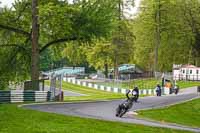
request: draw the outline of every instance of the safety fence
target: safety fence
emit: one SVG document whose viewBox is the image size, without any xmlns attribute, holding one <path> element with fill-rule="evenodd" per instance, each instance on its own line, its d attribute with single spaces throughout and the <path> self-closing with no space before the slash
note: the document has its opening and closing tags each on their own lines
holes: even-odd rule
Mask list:
<svg viewBox="0 0 200 133">
<path fill-rule="evenodd" d="M 189 81 L 200 81 L 200 74 L 184 74 L 186 75 L 179 74 L 175 75 L 174 73 L 173 78 L 174 80 L 178 80 Z"/>
<path fill-rule="evenodd" d="M 9 91 L 0 91 L 0 103 L 11 103 L 28 102 L 41 102 L 50 101 L 51 92 L 49 91 L 30 91 L 26 90 L 28 91 L 20 90 L 11 90 Z"/>
<path fill-rule="evenodd" d="M 74 79 L 68 78 L 63 78 L 63 80 L 69 83 L 75 84 L 78 85 L 87 87 L 99 90 L 106 91 L 110 92 L 119 93 L 125 94 L 129 89 L 123 88 L 112 87 L 108 86 L 100 85 L 92 83 L 86 82 L 87 81 L 82 81 Z M 155 89 L 139 89 L 140 96 L 141 95 L 156 95 L 156 93 Z"/>
</svg>

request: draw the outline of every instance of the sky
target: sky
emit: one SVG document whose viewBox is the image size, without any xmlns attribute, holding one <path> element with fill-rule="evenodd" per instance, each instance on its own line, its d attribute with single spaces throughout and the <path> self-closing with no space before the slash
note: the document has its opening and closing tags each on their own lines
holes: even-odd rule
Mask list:
<svg viewBox="0 0 200 133">
<path fill-rule="evenodd" d="M 3 7 L 1 6 L 5 6 L 5 5 L 10 7 L 14 1 L 15 0 L 0 0 L 1 4 L 0 6 Z"/>
<path fill-rule="evenodd" d="M 139 6 L 141 0 L 135 0 L 135 8 L 131 8 L 125 12 L 128 12 L 129 14 L 133 14 L 137 13 L 138 9 L 137 7 Z M 0 7 L 6 6 L 11 7 L 13 2 L 16 0 L 0 0 L 1 4 L 0 3 Z"/>
</svg>

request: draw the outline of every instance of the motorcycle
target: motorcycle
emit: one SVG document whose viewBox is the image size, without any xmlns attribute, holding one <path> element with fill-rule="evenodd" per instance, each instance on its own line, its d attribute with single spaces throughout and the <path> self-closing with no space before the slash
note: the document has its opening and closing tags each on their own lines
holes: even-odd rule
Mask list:
<svg viewBox="0 0 200 133">
<path fill-rule="evenodd" d="M 122 117 L 128 110 L 132 108 L 133 104 L 133 102 L 136 102 L 138 98 L 138 94 L 135 92 L 133 92 L 132 95 L 133 96 L 129 98 L 117 107 L 116 112 L 116 117 Z"/>
<path fill-rule="evenodd" d="M 116 117 L 122 117 L 128 110 L 128 106 L 130 105 L 126 102 L 125 102 L 121 104 L 117 107 L 116 112 Z"/>
<path fill-rule="evenodd" d="M 179 87 L 177 86 L 175 86 L 173 90 L 174 94 L 176 94 L 177 95 L 179 91 Z"/>
</svg>

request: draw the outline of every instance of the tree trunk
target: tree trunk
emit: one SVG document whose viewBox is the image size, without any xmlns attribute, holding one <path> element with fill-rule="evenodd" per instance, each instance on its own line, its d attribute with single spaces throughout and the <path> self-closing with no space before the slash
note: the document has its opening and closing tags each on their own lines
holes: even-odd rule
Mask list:
<svg viewBox="0 0 200 133">
<path fill-rule="evenodd" d="M 120 38 L 121 40 L 120 36 L 121 30 L 121 26 L 119 22 L 118 29 L 118 38 L 114 38 L 116 39 L 114 42 L 116 46 L 115 51 L 115 55 L 114 59 L 115 57 L 114 62 L 114 78 L 117 79 L 119 78 L 118 63 L 118 47 L 120 44 Z M 118 2 L 118 21 L 120 22 L 122 20 L 123 12 L 122 7 L 123 9 L 123 2 L 124 1 L 120 0 Z"/>
<path fill-rule="evenodd" d="M 155 50 L 155 54 L 154 69 L 154 73 L 158 71 L 158 52 L 160 44 L 160 38 L 161 40 L 160 33 L 160 8 L 161 4 L 160 6 L 160 0 L 156 0 L 157 2 L 156 6 L 157 4 L 157 6 L 155 18 L 156 26 L 156 41 Z"/>
<path fill-rule="evenodd" d="M 105 72 L 105 77 L 108 78 L 108 64 L 106 63 L 104 64 Z"/>
<path fill-rule="evenodd" d="M 38 16 L 38 0 L 32 0 L 32 49 L 31 64 L 32 62 L 31 67 L 31 72 L 32 88 L 34 90 L 39 90 L 39 52 L 38 43 L 39 33 Z"/>
<path fill-rule="evenodd" d="M 117 79 L 119 78 L 119 73 L 118 68 L 117 57 L 115 57 L 114 66 L 114 78 Z"/>
</svg>

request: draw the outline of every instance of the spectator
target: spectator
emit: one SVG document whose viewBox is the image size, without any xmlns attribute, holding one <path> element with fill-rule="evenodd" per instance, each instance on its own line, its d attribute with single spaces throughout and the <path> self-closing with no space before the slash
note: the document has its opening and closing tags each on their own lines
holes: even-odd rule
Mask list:
<svg viewBox="0 0 200 133">
<path fill-rule="evenodd" d="M 176 95 L 177 95 L 179 91 L 179 86 L 176 84 L 175 83 L 174 92 Z"/>
<path fill-rule="evenodd" d="M 135 93 L 136 91 L 135 97 L 136 97 L 135 101 L 136 103 L 139 97 L 139 89 L 136 85 L 132 91 L 132 96 L 134 91 Z"/>
<path fill-rule="evenodd" d="M 156 89 L 156 92 L 157 96 L 161 96 L 161 87 L 158 83 L 155 89 Z"/>
</svg>

